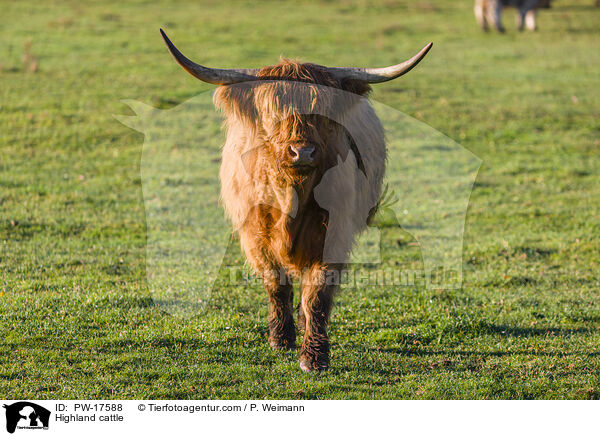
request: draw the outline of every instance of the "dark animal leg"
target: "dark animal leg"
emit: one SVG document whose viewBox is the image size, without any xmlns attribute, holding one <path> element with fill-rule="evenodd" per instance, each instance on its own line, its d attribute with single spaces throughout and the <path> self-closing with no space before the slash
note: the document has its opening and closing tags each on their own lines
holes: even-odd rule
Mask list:
<svg viewBox="0 0 600 436">
<path fill-rule="evenodd" d="M 494 5 L 489 8 L 490 17 L 489 21 L 491 21 L 499 32 L 504 33 L 505 31 L 501 21 L 502 10 L 503 8 L 501 1 L 496 1 Z"/>
<path fill-rule="evenodd" d="M 325 280 L 326 276 L 326 270 L 321 267 L 316 267 L 303 276 L 302 291 L 302 309 L 306 320 L 305 334 L 300 355 L 300 366 L 303 371 L 319 371 L 326 370 L 329 365 L 329 342 L 327 332 L 327 326 L 333 300 L 334 293 L 339 284 L 327 284 Z"/>
<path fill-rule="evenodd" d="M 486 17 L 486 13 L 483 6 L 484 6 L 482 2 L 477 0 L 474 9 L 475 16 L 478 23 L 482 30 L 487 32 L 489 29 L 488 30 L 488 25 Z"/>
<path fill-rule="evenodd" d="M 268 321 L 269 329 L 269 344 L 274 349 L 294 349 L 296 346 L 296 334 L 295 330 L 292 310 L 293 290 L 291 279 L 282 270 L 279 275 L 273 272 L 273 275 L 263 277 L 265 288 L 267 290 L 270 306 Z"/>
<path fill-rule="evenodd" d="M 525 17 L 527 12 L 528 11 L 524 9 L 520 9 L 518 12 L 517 17 L 517 26 L 519 31 L 523 31 L 524 30 L 525 22 Z"/>
</svg>

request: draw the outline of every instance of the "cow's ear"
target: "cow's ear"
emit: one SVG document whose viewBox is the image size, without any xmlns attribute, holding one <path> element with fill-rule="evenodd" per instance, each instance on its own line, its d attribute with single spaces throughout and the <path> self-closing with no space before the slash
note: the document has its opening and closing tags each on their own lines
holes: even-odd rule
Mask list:
<svg viewBox="0 0 600 436">
<path fill-rule="evenodd" d="M 341 85 L 342 89 L 348 92 L 359 95 L 363 96 L 369 94 L 372 90 L 371 86 L 367 83 L 363 81 L 350 79 L 343 79 Z"/>
</svg>

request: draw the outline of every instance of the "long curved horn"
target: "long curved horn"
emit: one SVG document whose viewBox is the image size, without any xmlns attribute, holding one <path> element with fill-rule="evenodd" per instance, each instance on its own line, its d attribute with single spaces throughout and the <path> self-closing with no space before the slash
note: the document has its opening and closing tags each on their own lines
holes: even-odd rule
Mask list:
<svg viewBox="0 0 600 436">
<path fill-rule="evenodd" d="M 426 55 L 433 45 L 433 42 L 430 42 L 412 58 L 402 63 L 396 65 L 380 68 L 354 68 L 332 67 L 327 68 L 330 73 L 340 80 L 344 79 L 357 80 L 369 83 L 378 83 L 392 80 L 405 74 L 417 65 Z"/>
<path fill-rule="evenodd" d="M 237 83 L 257 80 L 258 69 L 224 69 L 208 68 L 193 62 L 183 55 L 173 44 L 162 29 L 159 30 L 172 56 L 181 67 L 196 78 L 205 82 L 218 85 L 228 85 Z"/>
</svg>

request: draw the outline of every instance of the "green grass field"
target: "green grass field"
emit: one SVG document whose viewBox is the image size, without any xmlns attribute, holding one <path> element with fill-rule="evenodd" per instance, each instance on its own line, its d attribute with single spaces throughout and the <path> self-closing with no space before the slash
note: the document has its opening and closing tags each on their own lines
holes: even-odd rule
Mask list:
<svg viewBox="0 0 600 436">
<path fill-rule="evenodd" d="M 325 399 L 600 399 L 600 107 L 600 13 L 591 0 L 556 0 L 553 9 L 539 13 L 539 31 L 517 33 L 510 10 L 504 17 L 507 34 L 481 33 L 474 22 L 471 0 L 304 1 L 292 4 L 273 2 L 64 2 L 59 5 L 27 0 L 2 2 L 0 64 L 0 398 Z M 267 298 L 259 286 L 222 285 L 213 292 L 206 311 L 191 320 L 171 316 L 155 308 L 146 280 L 146 222 L 140 172 L 143 135 L 120 124 L 112 114 L 132 115 L 121 99 L 136 99 L 159 108 L 170 108 L 214 87 L 189 77 L 171 60 L 157 31 L 163 26 L 184 53 L 208 66 L 255 67 L 277 62 L 280 55 L 328 65 L 383 66 L 406 59 L 431 40 L 436 45 L 420 66 L 399 80 L 375 86 L 372 98 L 432 126 L 483 159 L 468 211 L 463 252 L 463 289 L 434 291 L 408 287 L 347 289 L 338 296 L 331 321 L 332 365 L 323 374 L 301 374 L 295 352 L 270 351 L 266 339 Z M 386 226 L 385 239 L 397 243 L 384 260 L 392 264 L 419 263 L 418 250 L 399 226 Z"/>
</svg>

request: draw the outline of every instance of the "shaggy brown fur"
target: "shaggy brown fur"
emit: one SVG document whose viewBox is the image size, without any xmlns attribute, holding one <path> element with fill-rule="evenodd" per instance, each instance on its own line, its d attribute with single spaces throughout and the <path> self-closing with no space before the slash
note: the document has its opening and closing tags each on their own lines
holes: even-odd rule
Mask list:
<svg viewBox="0 0 600 436">
<path fill-rule="evenodd" d="M 251 266 L 263 279 L 270 303 L 269 322 L 269 342 L 273 348 L 294 348 L 296 340 L 293 316 L 292 278 L 301 279 L 301 305 L 299 321 L 305 332 L 300 355 L 300 367 L 306 371 L 327 369 L 329 363 L 328 320 L 337 283 L 328 283 L 326 274 L 341 269 L 348 258 L 355 237 L 366 225 L 364 211 L 372 210 L 380 196 L 385 164 L 384 130 L 365 96 L 371 88 L 367 84 L 355 81 L 338 82 L 321 66 L 282 60 L 279 64 L 262 68 L 258 76 L 266 80 L 219 87 L 214 96 L 215 105 L 226 115 L 227 140 L 224 147 L 220 176 L 222 188 L 221 193 L 226 211 L 240 237 L 242 248 Z M 296 168 L 290 162 L 289 145 L 296 147 L 315 147 L 316 155 L 313 168 Z M 314 188 L 319 185 L 324 174 L 333 167 L 339 170 L 325 188 L 333 203 L 325 210 L 315 198 Z M 329 215 L 334 208 L 336 217 L 335 226 L 330 222 Z M 326 238 L 328 255 L 323 256 Z"/>
</svg>

